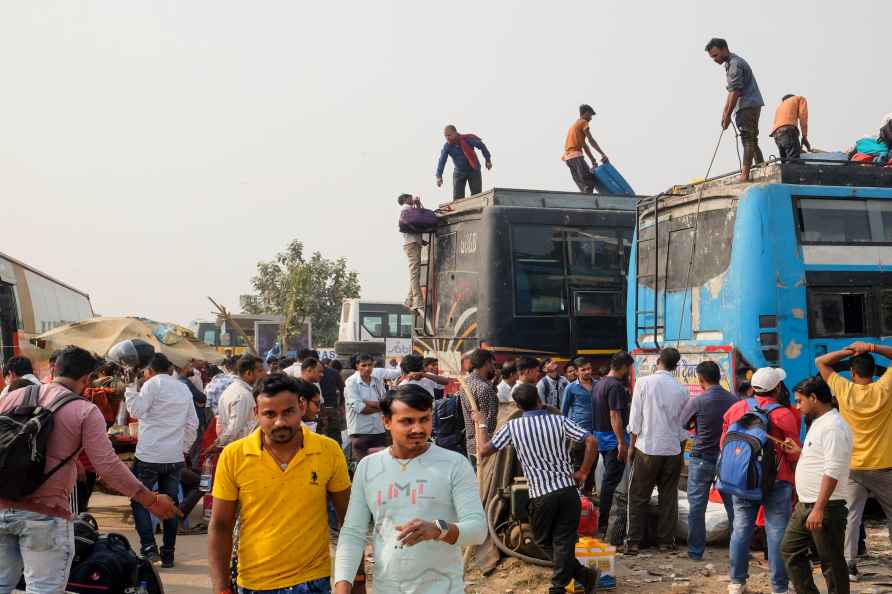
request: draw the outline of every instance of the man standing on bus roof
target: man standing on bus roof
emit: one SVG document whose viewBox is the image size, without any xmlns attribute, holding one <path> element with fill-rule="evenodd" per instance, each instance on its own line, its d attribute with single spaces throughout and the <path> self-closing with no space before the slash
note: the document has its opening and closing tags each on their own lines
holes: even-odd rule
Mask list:
<svg viewBox="0 0 892 594">
<path fill-rule="evenodd" d="M 436 171 L 437 186 L 441 187 L 444 169 L 448 157 L 452 158 L 454 168 L 453 173 L 453 200 L 465 198 L 465 184 L 469 186 L 471 195 L 479 194 L 482 190 L 482 176 L 479 161 L 475 153 L 475 149 L 481 151 L 485 160 L 485 165 L 488 170 L 492 168 L 491 155 L 486 146 L 479 137 L 473 134 L 459 134 L 455 125 L 447 125 L 444 130 L 446 142 L 442 148 Z"/>
<path fill-rule="evenodd" d="M 721 125 L 723 130 L 727 129 L 731 122 L 732 113 L 735 117 L 735 122 L 744 150 L 740 181 L 745 182 L 749 180 L 749 173 L 754 160 L 756 165 L 763 163 L 764 159 L 758 144 L 758 127 L 759 119 L 764 102 L 754 75 L 749 65 L 744 59 L 730 51 L 726 40 L 719 38 L 712 38 L 706 45 L 705 50 L 716 63 L 724 66 L 726 72 L 728 93 L 722 116 Z"/>
<path fill-rule="evenodd" d="M 846 557 L 851 578 L 857 579 L 858 573 L 855 564 L 858 546 L 858 536 L 868 492 L 874 496 L 883 508 L 892 538 L 892 427 L 892 365 L 877 381 L 873 381 L 876 365 L 873 353 L 892 361 L 892 347 L 861 342 L 856 342 L 845 349 L 823 355 L 815 360 L 815 364 L 837 400 L 840 414 L 852 430 L 853 439 L 847 499 L 848 513 L 845 541 Z M 845 379 L 835 371 L 834 366 L 845 359 L 850 359 L 851 380 Z"/>
<path fill-rule="evenodd" d="M 425 244 L 420 233 L 402 233 L 403 239 L 403 249 L 408 261 L 409 281 L 409 293 L 405 302 L 406 306 L 416 311 L 423 310 L 424 304 L 420 283 L 421 257 L 422 248 Z M 405 193 L 398 196 L 398 203 L 404 211 L 411 208 L 422 208 L 421 199 Z"/>
<path fill-rule="evenodd" d="M 572 179 L 582 193 L 593 194 L 595 186 L 595 180 L 592 171 L 598 164 L 590 149 L 589 144 L 601 155 L 602 163 L 607 163 L 609 159 L 592 136 L 589 127 L 591 119 L 596 113 L 590 105 L 584 104 L 579 107 L 580 117 L 572 124 L 567 134 L 562 159 L 567 165 L 570 170 Z M 590 169 L 583 155 L 583 150 L 588 157 L 592 164 Z"/>
<path fill-rule="evenodd" d="M 806 98 L 798 95 L 788 94 L 783 97 L 775 113 L 775 117 L 770 136 L 774 138 L 778 148 L 780 157 L 783 161 L 800 159 L 803 145 L 809 151 L 811 147 L 808 138 L 808 108 Z M 800 128 L 801 130 L 801 143 L 800 140 Z"/>
</svg>

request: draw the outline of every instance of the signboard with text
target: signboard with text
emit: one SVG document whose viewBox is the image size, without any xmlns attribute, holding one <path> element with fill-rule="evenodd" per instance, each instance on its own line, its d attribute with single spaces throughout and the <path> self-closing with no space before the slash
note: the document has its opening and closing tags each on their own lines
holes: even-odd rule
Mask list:
<svg viewBox="0 0 892 594">
<path fill-rule="evenodd" d="M 708 360 L 712 360 L 718 365 L 721 372 L 721 386 L 733 393 L 734 364 L 732 347 L 713 347 L 708 350 L 692 352 L 681 352 L 681 358 L 677 367 L 672 374 L 677 381 L 687 388 L 691 396 L 699 396 L 702 392 L 696 372 L 696 368 L 699 363 Z M 635 379 L 649 375 L 655 372 L 659 353 L 655 351 L 636 351 L 631 352 L 634 359 L 634 375 Z"/>
</svg>

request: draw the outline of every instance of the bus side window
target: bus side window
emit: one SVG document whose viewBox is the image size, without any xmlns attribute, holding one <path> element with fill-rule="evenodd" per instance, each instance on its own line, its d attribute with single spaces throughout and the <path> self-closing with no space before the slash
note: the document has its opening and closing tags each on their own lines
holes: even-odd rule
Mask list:
<svg viewBox="0 0 892 594">
<path fill-rule="evenodd" d="M 413 317 L 411 314 L 407 314 L 403 313 L 405 314 L 400 314 L 400 329 L 399 336 L 402 338 L 411 338 L 412 334 L 413 321 Z"/>
<path fill-rule="evenodd" d="M 383 325 L 384 321 L 382 315 L 364 315 L 362 318 L 362 329 L 366 332 L 373 338 L 384 338 Z M 360 337 L 361 341 L 364 337 Z"/>
<path fill-rule="evenodd" d="M 399 314 L 395 313 L 388 314 L 387 337 L 398 337 L 400 334 L 399 318 Z"/>
</svg>

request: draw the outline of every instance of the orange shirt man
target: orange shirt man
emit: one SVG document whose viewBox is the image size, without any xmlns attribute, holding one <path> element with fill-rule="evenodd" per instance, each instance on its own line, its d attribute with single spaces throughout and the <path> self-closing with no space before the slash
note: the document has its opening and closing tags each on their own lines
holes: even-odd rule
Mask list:
<svg viewBox="0 0 892 594">
<path fill-rule="evenodd" d="M 801 96 L 788 94 L 784 96 L 776 111 L 774 121 L 770 135 L 775 139 L 782 160 L 799 159 L 803 145 L 807 150 L 812 150 L 808 138 L 808 107 L 806 98 Z M 801 143 L 800 140 L 800 129 L 801 131 Z"/>
<path fill-rule="evenodd" d="M 594 176 L 585 160 L 583 152 L 587 155 L 592 164 L 592 168 L 597 167 L 597 161 L 594 157 L 588 145 L 590 144 L 602 157 L 602 163 L 607 163 L 608 159 L 591 134 L 589 128 L 589 123 L 595 112 L 591 106 L 584 104 L 579 107 L 580 117 L 571 126 L 567 134 L 562 159 L 567 165 L 570 170 L 572 179 L 576 184 L 580 192 L 592 194 L 595 186 Z"/>
</svg>

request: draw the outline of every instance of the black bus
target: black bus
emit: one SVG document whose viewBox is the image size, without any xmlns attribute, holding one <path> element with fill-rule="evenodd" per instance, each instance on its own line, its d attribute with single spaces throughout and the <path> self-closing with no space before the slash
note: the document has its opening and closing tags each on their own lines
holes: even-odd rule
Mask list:
<svg viewBox="0 0 892 594">
<path fill-rule="evenodd" d="M 416 316 L 412 343 L 416 353 L 437 357 L 444 372 L 459 373 L 461 355 L 481 346 L 494 351 L 501 362 L 522 354 L 565 360 L 581 354 L 603 362 L 618 350 L 626 348 L 625 317 L 626 276 L 635 220 L 635 197 L 495 188 L 482 194 L 450 203 L 451 210 L 441 217 L 441 226 L 430 237 L 423 259 L 422 279 L 426 301 L 423 314 Z"/>
</svg>

